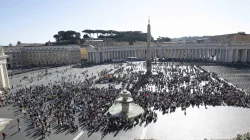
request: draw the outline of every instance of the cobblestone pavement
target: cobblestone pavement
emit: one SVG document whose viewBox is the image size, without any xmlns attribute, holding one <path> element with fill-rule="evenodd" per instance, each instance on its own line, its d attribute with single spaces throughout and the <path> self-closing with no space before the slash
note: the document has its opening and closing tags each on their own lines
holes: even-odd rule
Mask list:
<svg viewBox="0 0 250 140">
<path fill-rule="evenodd" d="M 238 134 L 243 134 L 250 131 L 250 110 L 243 108 L 221 106 L 219 107 L 209 107 L 206 110 L 202 105 L 201 108 L 193 107 L 187 109 L 187 115 L 185 116 L 181 110 L 177 109 L 175 113 L 164 115 L 158 114 L 158 122 L 148 125 L 147 127 L 141 126 L 136 127 L 131 130 L 119 132 L 117 135 L 111 133 L 105 136 L 102 140 L 124 140 L 143 139 L 170 140 L 203 140 L 204 138 L 211 139 L 217 139 L 233 138 Z M 14 108 L 10 106 L 6 107 L 0 109 L 0 118 L 8 118 L 13 119 L 4 130 L 7 134 L 7 140 L 42 140 L 41 137 L 32 137 L 30 132 L 33 130 L 28 130 L 22 114 L 15 112 Z M 231 82 L 249 91 L 250 77 L 250 68 L 246 68 L 219 66 L 201 66 L 210 71 L 217 73 L 222 77 Z M 65 76 L 76 73 L 76 75 L 81 77 L 81 81 L 86 78 L 82 76 L 81 72 L 88 70 L 89 74 L 97 75 L 97 72 L 110 67 L 110 65 L 100 65 L 87 68 L 74 68 L 64 73 L 55 72 L 65 69 L 67 67 L 62 67 L 49 70 L 52 74 L 44 77 L 39 80 L 35 80 L 33 83 L 29 83 L 28 80 L 21 80 L 22 86 L 16 87 L 10 91 L 12 92 L 25 86 L 46 84 L 50 81 L 61 80 L 61 76 Z M 52 131 L 52 135 L 44 140 L 101 140 L 101 133 L 97 132 L 90 136 L 83 130 L 80 130 L 73 134 L 69 134 L 66 132 L 61 132 L 57 134 Z M 30 72 L 18 77 L 18 76 L 10 80 L 11 84 L 16 85 L 24 75 L 31 76 L 36 74 L 34 72 Z M 17 132 L 17 123 L 16 119 L 21 117 L 20 124 L 22 127 L 21 132 Z"/>
<path fill-rule="evenodd" d="M 209 71 L 216 73 L 221 77 L 227 81 L 238 87 L 243 89 L 244 90 L 248 93 L 250 94 L 250 65 L 242 64 L 234 64 L 236 65 L 220 66 L 203 66 L 201 67 Z"/>
</svg>

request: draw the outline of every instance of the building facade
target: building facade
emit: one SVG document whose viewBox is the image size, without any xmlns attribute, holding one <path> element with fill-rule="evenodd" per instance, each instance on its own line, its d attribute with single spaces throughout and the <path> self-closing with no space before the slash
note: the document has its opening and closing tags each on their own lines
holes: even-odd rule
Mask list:
<svg viewBox="0 0 250 140">
<path fill-rule="evenodd" d="M 211 36 L 209 39 L 210 42 L 213 43 L 250 43 L 250 34 L 246 34 L 243 32 L 238 32 L 240 33 L 229 34 L 221 35 Z"/>
<path fill-rule="evenodd" d="M 80 47 L 80 50 L 81 60 L 87 60 L 87 51 L 86 46 L 84 47 Z"/>
<path fill-rule="evenodd" d="M 61 45 L 59 46 L 18 46 L 4 47 L 4 54 L 8 56 L 7 61 L 7 67 L 10 68 L 17 68 L 22 67 L 37 66 L 58 65 L 64 65 L 78 63 L 80 60 L 80 47 L 77 45 Z"/>
<path fill-rule="evenodd" d="M 219 62 L 250 62 L 250 44 L 244 43 L 245 44 L 239 43 L 233 44 L 204 44 L 151 44 L 151 57 L 168 58 L 191 59 L 195 60 L 196 59 L 202 60 L 207 59 L 213 60 Z M 125 59 L 129 57 L 135 57 L 146 60 L 146 52 L 147 46 L 145 42 L 145 44 L 141 43 L 141 44 L 130 45 L 122 44 L 118 46 L 91 46 L 87 47 L 88 57 L 88 61 L 97 63 L 106 61 L 114 59 Z"/>
</svg>

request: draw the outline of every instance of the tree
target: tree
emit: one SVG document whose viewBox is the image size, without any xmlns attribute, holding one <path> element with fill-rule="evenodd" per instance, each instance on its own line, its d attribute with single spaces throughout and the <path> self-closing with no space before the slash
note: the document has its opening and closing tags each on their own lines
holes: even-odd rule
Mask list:
<svg viewBox="0 0 250 140">
<path fill-rule="evenodd" d="M 103 30 L 95 30 L 96 35 L 97 33 L 97 39 L 98 37 L 100 36 L 98 35 L 103 33 Z"/>
<path fill-rule="evenodd" d="M 87 35 L 89 34 L 84 34 L 83 38 L 91 38 Z"/>
<path fill-rule="evenodd" d="M 81 32 L 89 34 L 90 38 L 91 37 L 91 33 L 94 33 L 94 30 L 93 30 L 88 29 L 84 30 Z"/>
<path fill-rule="evenodd" d="M 19 41 L 17 41 L 17 44 L 20 45 L 22 43 Z"/>
<path fill-rule="evenodd" d="M 134 42 L 139 41 L 147 41 L 147 33 L 143 33 L 140 31 L 123 31 L 107 30 L 93 30 L 85 29 L 87 30 L 83 30 L 82 32 L 88 34 L 89 36 L 90 37 L 94 37 L 90 35 L 93 33 L 93 34 L 97 34 L 97 38 L 105 39 L 108 38 L 112 39 L 116 41 L 126 41 L 131 43 L 128 43 L 132 45 Z M 154 39 L 151 35 L 151 40 L 154 41 Z M 88 37 L 88 36 L 83 35 L 86 36 L 83 38 Z"/>
<path fill-rule="evenodd" d="M 65 31 L 59 31 L 58 34 L 59 36 L 59 40 L 65 40 Z"/>
<path fill-rule="evenodd" d="M 56 33 L 53 37 L 55 38 L 56 42 L 60 42 L 59 41 L 60 36 L 57 34 Z"/>
<path fill-rule="evenodd" d="M 77 41 L 81 40 L 81 34 L 79 32 L 71 31 L 73 30 L 69 30 L 67 31 L 59 31 L 58 34 L 57 34 L 53 36 L 56 40 L 57 43 L 71 44 L 75 44 Z"/>
<path fill-rule="evenodd" d="M 165 37 L 158 36 L 160 37 L 156 39 L 158 40 L 156 41 L 161 42 L 171 42 L 171 38 Z"/>
</svg>

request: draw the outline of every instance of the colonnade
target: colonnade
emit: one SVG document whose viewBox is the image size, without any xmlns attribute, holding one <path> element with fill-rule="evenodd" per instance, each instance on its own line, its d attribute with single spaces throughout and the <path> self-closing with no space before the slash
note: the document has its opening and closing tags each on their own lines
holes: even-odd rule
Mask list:
<svg viewBox="0 0 250 140">
<path fill-rule="evenodd" d="M 225 47 L 224 46 L 220 47 L 185 47 L 187 48 L 181 47 L 151 47 L 151 57 L 166 58 L 188 59 L 197 60 L 206 60 L 204 59 L 220 62 L 250 62 L 250 47 L 246 48 L 229 47 Z M 146 47 L 138 47 L 134 46 L 136 47 L 123 47 L 111 48 L 107 47 L 99 49 L 87 49 L 88 53 L 88 61 L 91 62 L 96 62 L 96 63 L 114 59 L 125 59 L 129 57 L 135 57 L 141 59 L 146 59 Z"/>
</svg>

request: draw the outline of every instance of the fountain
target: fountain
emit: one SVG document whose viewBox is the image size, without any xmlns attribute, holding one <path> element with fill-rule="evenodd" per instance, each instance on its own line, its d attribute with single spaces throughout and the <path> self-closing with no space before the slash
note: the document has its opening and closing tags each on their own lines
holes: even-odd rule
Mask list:
<svg viewBox="0 0 250 140">
<path fill-rule="evenodd" d="M 131 119 L 136 117 L 143 113 L 144 112 L 143 108 L 138 105 L 134 103 L 133 104 L 133 99 L 130 92 L 126 90 L 122 90 L 124 91 L 121 91 L 119 97 L 115 100 L 115 104 L 110 107 L 108 111 L 113 116 L 123 117 Z"/>
</svg>

